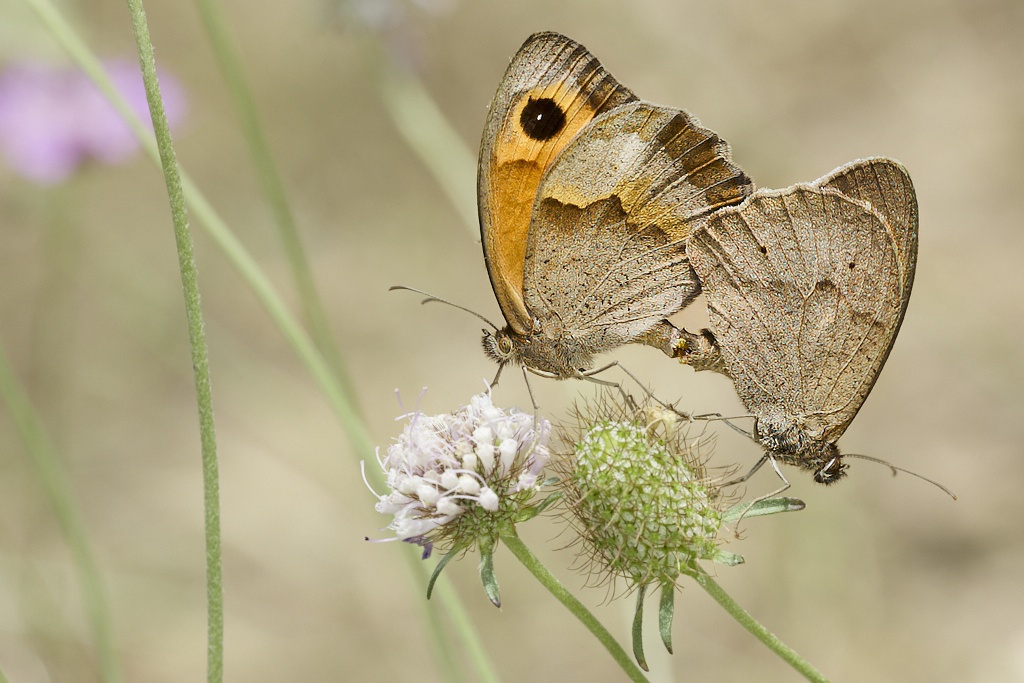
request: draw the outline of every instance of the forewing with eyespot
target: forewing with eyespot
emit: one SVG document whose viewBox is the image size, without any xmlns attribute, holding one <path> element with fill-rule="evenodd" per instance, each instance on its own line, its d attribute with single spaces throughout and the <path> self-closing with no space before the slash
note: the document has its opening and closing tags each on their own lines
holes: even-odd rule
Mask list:
<svg viewBox="0 0 1024 683">
<path fill-rule="evenodd" d="M 671 314 L 680 310 L 701 291 L 686 257 L 685 241 L 714 210 L 740 201 L 751 192 L 751 180 L 731 162 L 727 144 L 685 112 L 634 101 L 601 116 L 567 146 L 542 178 L 525 256 L 524 293 L 526 307 L 541 321 L 543 329 L 579 338 L 595 352 L 633 341 Z"/>
<path fill-rule="evenodd" d="M 774 191 L 759 191 L 740 206 L 717 213 L 691 240 L 687 251 L 707 296 L 711 324 L 741 400 L 757 418 L 777 421 L 781 415 L 788 423 L 806 430 L 809 436 L 835 442 L 855 416 L 874 383 L 898 327 L 902 309 L 900 271 L 893 232 L 885 218 L 865 202 L 851 198 L 835 190 L 811 184 Z"/>
<path fill-rule="evenodd" d="M 529 37 L 512 60 L 492 102 L 483 134 L 478 167 L 478 203 L 484 256 L 494 292 L 506 320 L 515 332 L 523 334 L 530 330 L 532 319 L 523 301 L 523 270 L 531 215 L 542 175 L 565 145 L 598 115 L 636 99 L 634 94 L 615 80 L 589 51 L 571 39 L 555 33 L 539 33 Z"/>
</svg>

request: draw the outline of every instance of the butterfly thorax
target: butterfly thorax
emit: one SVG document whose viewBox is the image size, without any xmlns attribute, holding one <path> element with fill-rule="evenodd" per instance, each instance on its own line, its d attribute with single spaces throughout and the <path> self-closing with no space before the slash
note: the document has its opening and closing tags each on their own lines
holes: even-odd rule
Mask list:
<svg viewBox="0 0 1024 683">
<path fill-rule="evenodd" d="M 524 366 L 530 369 L 553 375 L 556 379 L 565 379 L 578 376 L 592 367 L 593 352 L 572 336 L 555 336 L 548 334 L 535 322 L 535 328 L 526 334 L 517 332 L 509 326 L 495 332 L 485 332 L 482 341 L 485 354 L 500 365 L 511 363 Z"/>
<path fill-rule="evenodd" d="M 834 483 L 844 476 L 847 466 L 843 461 L 837 445 L 823 437 L 822 430 L 812 420 L 810 424 L 801 424 L 791 418 L 783 417 L 759 417 L 755 423 L 754 436 L 774 459 L 785 464 L 796 466 L 814 472 L 814 481 L 828 485 Z"/>
</svg>

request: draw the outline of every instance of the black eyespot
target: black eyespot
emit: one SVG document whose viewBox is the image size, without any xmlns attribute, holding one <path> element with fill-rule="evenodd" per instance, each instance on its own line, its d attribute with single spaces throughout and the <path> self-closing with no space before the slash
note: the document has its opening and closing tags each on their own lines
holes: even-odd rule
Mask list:
<svg viewBox="0 0 1024 683">
<path fill-rule="evenodd" d="M 566 117 L 564 112 L 554 100 L 550 98 L 535 99 L 531 97 L 521 112 L 520 123 L 523 130 L 529 137 L 535 140 L 542 141 L 550 139 L 559 133 L 564 127 L 566 123 Z"/>
</svg>

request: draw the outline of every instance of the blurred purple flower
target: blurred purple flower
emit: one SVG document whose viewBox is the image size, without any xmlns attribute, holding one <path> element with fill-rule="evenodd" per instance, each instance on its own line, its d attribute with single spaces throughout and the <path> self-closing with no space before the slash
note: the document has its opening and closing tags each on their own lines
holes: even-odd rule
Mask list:
<svg viewBox="0 0 1024 683">
<path fill-rule="evenodd" d="M 83 72 L 73 67 L 26 62 L 7 66 L 0 73 L 0 152 L 17 173 L 39 183 L 54 184 L 66 179 L 80 164 L 91 158 L 110 164 L 121 162 L 130 156 L 138 146 L 135 136 L 113 107 Z M 126 60 L 104 61 L 104 68 L 118 90 L 141 119 L 148 122 L 150 118 L 141 73 L 137 63 Z M 161 73 L 160 84 L 169 123 L 172 127 L 181 121 L 185 112 L 185 102 L 182 88 L 173 78 Z"/>
</svg>

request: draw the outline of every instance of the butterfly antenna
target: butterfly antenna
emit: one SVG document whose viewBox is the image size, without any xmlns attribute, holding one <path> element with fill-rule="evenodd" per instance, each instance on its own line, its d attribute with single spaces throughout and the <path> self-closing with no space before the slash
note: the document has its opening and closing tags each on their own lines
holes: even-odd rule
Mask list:
<svg viewBox="0 0 1024 683">
<path fill-rule="evenodd" d="M 412 287 L 401 285 L 390 286 L 389 291 L 401 290 L 414 292 L 425 296 L 426 298 L 420 304 L 426 304 L 432 302 L 439 302 L 471 314 L 488 324 L 496 332 L 499 328 L 487 318 L 480 314 L 472 310 L 447 300 L 430 294 L 426 292 Z"/>
<path fill-rule="evenodd" d="M 899 472 L 903 472 L 909 475 L 916 477 L 929 483 L 935 486 L 947 494 L 954 500 L 959 499 L 951 490 L 939 483 L 915 472 L 896 466 L 884 460 L 874 457 L 861 454 L 854 454 L 842 453 L 841 458 L 854 458 L 863 459 L 883 465 L 891 469 L 894 477 Z"/>
</svg>

